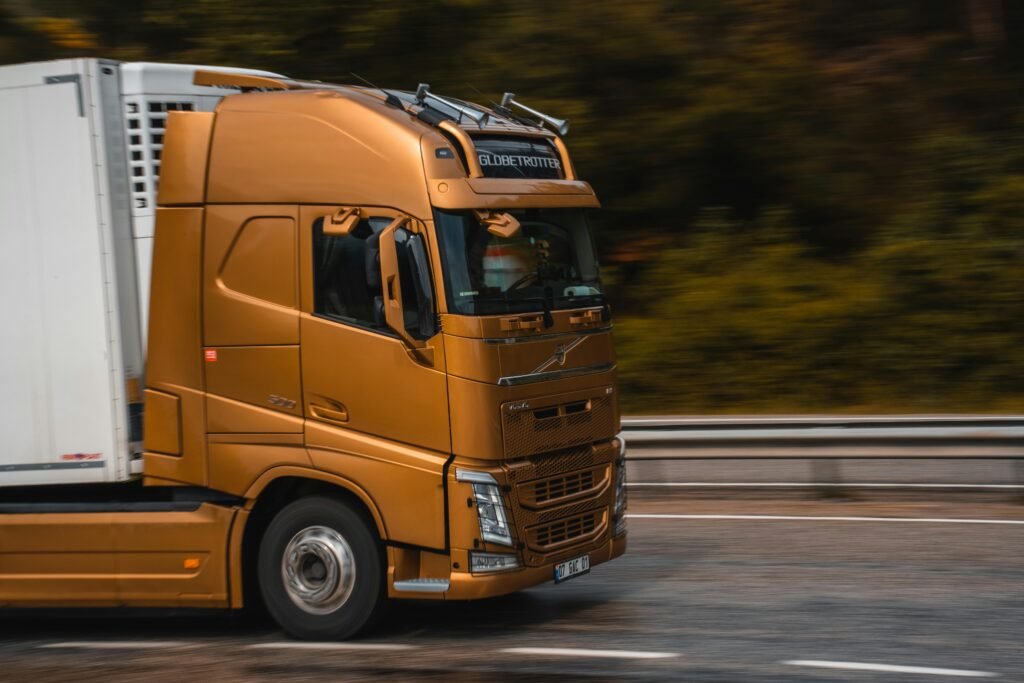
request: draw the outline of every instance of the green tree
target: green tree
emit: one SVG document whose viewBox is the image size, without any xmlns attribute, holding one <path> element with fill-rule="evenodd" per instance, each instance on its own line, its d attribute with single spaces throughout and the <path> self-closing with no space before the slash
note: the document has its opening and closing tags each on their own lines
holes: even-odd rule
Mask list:
<svg viewBox="0 0 1024 683">
<path fill-rule="evenodd" d="M 383 86 L 411 89 L 426 81 L 437 91 L 485 102 L 512 90 L 532 105 L 573 121 L 569 141 L 579 173 L 596 187 L 605 208 L 594 216 L 614 308 L 627 407 L 633 411 L 1010 410 L 1024 408 L 1024 297 L 1021 293 L 1024 183 L 1024 88 L 1024 4 L 995 0 L 717 0 L 612 2 L 608 0 L 440 0 L 430 3 L 307 0 L 287 7 L 263 0 L 0 0 L 0 59 L 14 61 L 80 55 L 248 66 L 310 79 L 355 82 L 352 72 Z"/>
</svg>

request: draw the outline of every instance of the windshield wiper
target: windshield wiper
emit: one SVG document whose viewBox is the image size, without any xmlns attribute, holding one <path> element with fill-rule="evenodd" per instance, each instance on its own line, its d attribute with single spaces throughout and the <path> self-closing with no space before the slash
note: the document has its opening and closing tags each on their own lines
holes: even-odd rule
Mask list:
<svg viewBox="0 0 1024 683">
<path fill-rule="evenodd" d="M 549 328 L 553 326 L 554 322 L 551 310 L 553 308 L 554 304 L 553 288 L 549 285 L 544 287 L 543 308 L 543 319 L 545 328 Z"/>
<path fill-rule="evenodd" d="M 573 296 L 550 296 L 552 287 L 546 286 L 545 295 L 540 297 L 490 298 L 480 298 L 475 301 L 475 306 L 478 314 L 495 314 L 504 312 L 515 313 L 528 313 L 537 311 L 536 305 L 539 304 L 540 312 L 545 315 L 545 327 L 551 327 L 547 323 L 548 319 L 553 322 L 552 313 L 556 310 L 564 310 L 560 307 L 556 309 L 556 303 L 565 304 L 576 304 L 576 306 L 606 306 L 604 293 Z"/>
</svg>

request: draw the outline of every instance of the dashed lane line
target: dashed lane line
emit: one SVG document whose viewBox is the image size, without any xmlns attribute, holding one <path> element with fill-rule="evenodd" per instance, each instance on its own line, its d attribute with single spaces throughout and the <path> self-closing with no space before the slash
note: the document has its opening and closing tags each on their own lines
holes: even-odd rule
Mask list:
<svg viewBox="0 0 1024 683">
<path fill-rule="evenodd" d="M 140 649 L 162 649 L 189 646 L 190 643 L 178 641 L 68 641 L 64 642 L 49 643 L 37 646 L 41 649 Z"/>
<path fill-rule="evenodd" d="M 417 649 L 417 646 L 412 645 L 388 643 L 333 642 L 316 642 L 282 641 L 278 642 L 257 643 L 245 646 L 249 649 L 288 649 L 311 650 L 333 650 L 337 651 L 346 650 L 354 651 L 359 650 L 380 650 L 392 651 Z"/>
<path fill-rule="evenodd" d="M 998 674 L 990 672 L 941 668 L 870 663 L 814 660 L 789 660 L 781 663 L 786 665 L 795 666 L 862 671 L 913 674 L 983 678 L 997 677 Z"/>
<path fill-rule="evenodd" d="M 612 658 L 625 659 L 661 659 L 678 657 L 679 653 L 666 652 L 581 649 L 569 648 L 519 647 L 521 648 L 508 648 L 500 650 L 501 653 L 547 656 Z"/>
<path fill-rule="evenodd" d="M 1024 484 L 963 484 L 941 483 L 891 483 L 875 482 L 824 483 L 802 482 L 627 482 L 627 487 L 698 488 L 860 488 L 925 489 L 995 490 L 1017 490 L 1024 489 Z"/>
<path fill-rule="evenodd" d="M 631 519 L 695 520 L 731 520 L 754 521 L 790 521 L 873 522 L 931 523 L 968 524 L 1024 525 L 1024 519 L 1015 520 L 1007 519 L 969 519 L 947 518 L 887 517 L 855 516 L 816 516 L 770 515 L 719 514 L 690 514 L 630 513 L 625 516 Z"/>
</svg>

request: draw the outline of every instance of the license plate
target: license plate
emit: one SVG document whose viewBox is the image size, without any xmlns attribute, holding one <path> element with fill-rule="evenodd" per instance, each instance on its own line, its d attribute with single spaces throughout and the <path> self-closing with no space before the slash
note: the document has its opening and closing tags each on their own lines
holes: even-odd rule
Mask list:
<svg viewBox="0 0 1024 683">
<path fill-rule="evenodd" d="M 589 555 L 584 555 L 555 565 L 553 570 L 554 580 L 556 584 L 577 576 L 588 573 L 590 569 L 590 560 Z"/>
</svg>

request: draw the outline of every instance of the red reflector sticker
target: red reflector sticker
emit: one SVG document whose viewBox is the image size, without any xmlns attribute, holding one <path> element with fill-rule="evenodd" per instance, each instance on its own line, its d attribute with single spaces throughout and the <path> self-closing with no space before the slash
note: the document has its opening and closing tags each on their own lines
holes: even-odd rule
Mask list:
<svg viewBox="0 0 1024 683">
<path fill-rule="evenodd" d="M 72 453 L 70 454 L 62 454 L 59 458 L 63 461 L 99 460 L 103 458 L 101 453 Z"/>
<path fill-rule="evenodd" d="M 208 362 L 213 362 L 217 361 L 217 349 L 205 349 L 205 360 Z"/>
</svg>

